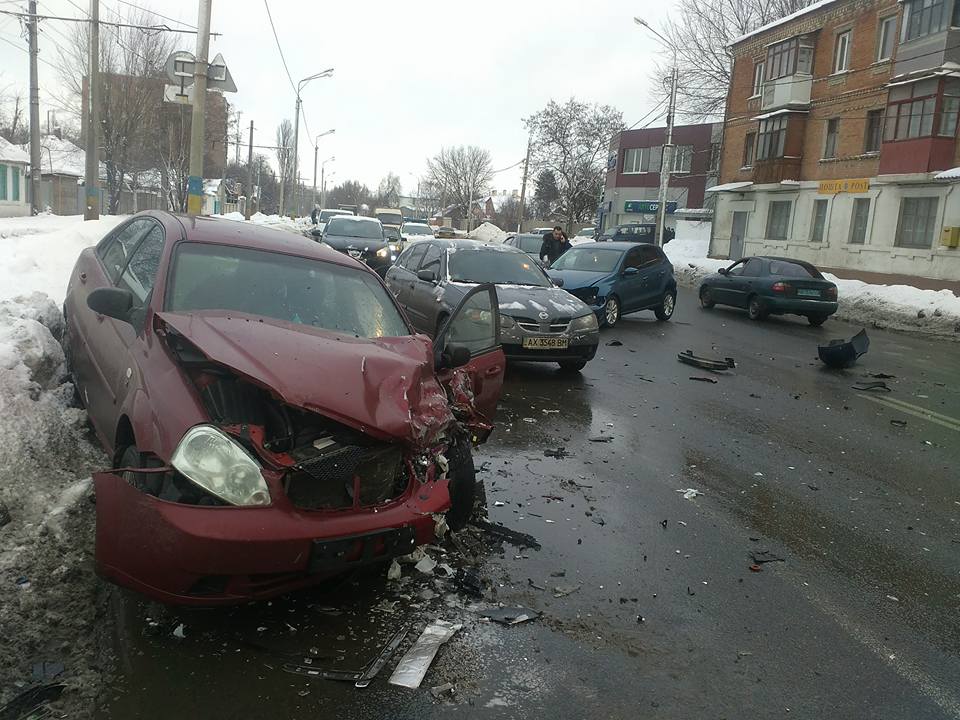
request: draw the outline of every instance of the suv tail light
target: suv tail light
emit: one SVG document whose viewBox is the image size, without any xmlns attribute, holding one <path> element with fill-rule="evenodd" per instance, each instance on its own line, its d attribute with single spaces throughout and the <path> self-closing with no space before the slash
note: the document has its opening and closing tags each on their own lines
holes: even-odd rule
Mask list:
<svg viewBox="0 0 960 720">
<path fill-rule="evenodd" d="M 836 286 L 831 286 L 824 290 L 824 297 L 829 300 L 837 300 L 838 296 L 838 290 Z"/>
<path fill-rule="evenodd" d="M 772 285 L 772 291 L 778 293 L 783 293 L 785 294 L 789 292 L 793 289 L 791 285 L 787 283 L 781 282 L 777 282 Z"/>
</svg>

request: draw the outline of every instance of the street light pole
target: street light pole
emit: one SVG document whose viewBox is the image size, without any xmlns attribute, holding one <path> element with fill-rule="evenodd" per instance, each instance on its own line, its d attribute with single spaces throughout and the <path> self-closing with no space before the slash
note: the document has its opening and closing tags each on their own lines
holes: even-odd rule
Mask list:
<svg viewBox="0 0 960 720">
<path fill-rule="evenodd" d="M 295 182 L 298 175 L 298 142 L 299 120 L 302 102 L 301 97 L 301 93 L 304 86 L 312 80 L 324 77 L 330 77 L 333 71 L 333 67 L 305 78 L 299 81 L 296 89 L 295 110 L 295 123 L 292 176 Z"/>
<path fill-rule="evenodd" d="M 317 201 L 317 172 L 318 150 L 318 142 L 320 138 L 326 135 L 335 133 L 335 129 L 331 129 L 316 136 L 314 143 L 314 156 L 313 179 L 313 204 L 316 205 Z"/>
<path fill-rule="evenodd" d="M 326 189 L 324 173 L 325 173 L 325 165 L 329 162 L 335 160 L 334 156 L 329 157 L 321 163 L 321 209 L 326 206 Z"/>
<path fill-rule="evenodd" d="M 207 85 L 208 59 L 212 0 L 200 0 L 196 52 L 194 68 L 193 105 L 192 109 L 190 155 L 187 210 L 190 216 L 202 215 L 203 203 L 203 185 L 205 137 L 205 108 Z"/>
<path fill-rule="evenodd" d="M 671 83 L 668 107 L 666 143 L 664 144 L 661 158 L 660 183 L 658 198 L 658 224 L 657 245 L 663 247 L 669 178 L 673 165 L 673 135 L 678 71 L 676 49 L 664 36 L 654 29 L 644 20 L 638 17 L 634 17 L 634 22 L 638 25 L 644 27 L 659 38 L 666 47 L 672 48 L 672 60 Z"/>
</svg>

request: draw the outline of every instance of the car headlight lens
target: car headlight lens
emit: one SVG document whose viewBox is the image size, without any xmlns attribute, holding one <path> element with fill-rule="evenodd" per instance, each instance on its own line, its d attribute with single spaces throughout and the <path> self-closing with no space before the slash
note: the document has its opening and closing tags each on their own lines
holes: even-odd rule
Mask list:
<svg viewBox="0 0 960 720">
<path fill-rule="evenodd" d="M 390 251 L 394 253 L 398 253 L 400 250 L 400 244 L 398 243 L 389 243 L 388 247 L 389 247 Z"/>
<path fill-rule="evenodd" d="M 570 330 L 574 332 L 592 331 L 600 329 L 599 328 L 598 322 L 595 314 L 591 312 L 590 314 L 573 319 L 570 325 Z"/>
<path fill-rule="evenodd" d="M 242 446 L 217 428 L 207 425 L 197 425 L 185 433 L 171 459 L 172 466 L 193 483 L 230 504 L 238 506 L 264 506 L 270 504 L 270 495 L 259 464 Z"/>
<path fill-rule="evenodd" d="M 385 247 L 377 250 L 376 255 L 381 258 L 385 258 L 389 256 L 390 252 L 389 247 Z"/>
<path fill-rule="evenodd" d="M 501 329 L 509 329 L 515 327 L 516 323 L 513 317 L 506 315 L 500 314 L 500 325 Z"/>
</svg>

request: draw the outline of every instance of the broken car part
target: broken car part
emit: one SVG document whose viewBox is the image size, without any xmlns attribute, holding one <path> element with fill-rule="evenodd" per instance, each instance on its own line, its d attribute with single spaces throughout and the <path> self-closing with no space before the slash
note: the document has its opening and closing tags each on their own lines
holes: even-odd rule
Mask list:
<svg viewBox="0 0 960 720">
<path fill-rule="evenodd" d="M 410 629 L 410 625 L 405 623 L 394 635 L 376 658 L 370 664 L 364 672 L 362 676 L 355 684 L 356 687 L 363 688 L 368 686 L 386 664 L 406 636 Z"/>
<path fill-rule="evenodd" d="M 733 358 L 727 357 L 722 359 L 712 358 L 708 358 L 694 355 L 691 349 L 683 352 L 678 353 L 678 360 L 683 363 L 697 367 L 702 369 L 720 372 L 735 368 L 737 364 Z"/>
<path fill-rule="evenodd" d="M 690 376 L 689 379 L 695 381 L 705 382 L 715 384 L 719 382 L 714 378 L 702 376 Z"/>
<path fill-rule="evenodd" d="M 750 551 L 749 554 L 750 557 L 756 565 L 760 565 L 771 562 L 785 562 L 785 559 L 767 550 L 762 550 L 758 551 Z"/>
<path fill-rule="evenodd" d="M 481 616 L 489 619 L 494 622 L 506 625 L 512 625 L 521 623 L 538 618 L 542 612 L 530 608 L 519 606 L 515 607 L 501 607 L 493 608 L 480 612 Z"/>
<path fill-rule="evenodd" d="M 542 549 L 540 543 L 531 535 L 507 528 L 501 525 L 494 524 L 484 520 L 474 519 L 471 524 L 496 539 L 505 541 L 521 549 L 528 548 L 538 550 Z"/>
<path fill-rule="evenodd" d="M 853 385 L 852 388 L 859 391 L 873 391 L 892 392 L 892 389 L 888 387 L 886 383 L 882 381 L 877 381 L 875 382 L 864 382 Z"/>
<path fill-rule="evenodd" d="M 442 620 L 437 620 L 426 627 L 416 643 L 403 655 L 389 680 L 390 684 L 415 689 L 419 687 L 442 644 L 451 638 L 463 626 Z"/>
<path fill-rule="evenodd" d="M 851 367 L 859 357 L 866 353 L 869 347 L 869 339 L 864 328 L 848 341 L 843 339 L 831 339 L 827 345 L 818 346 L 818 354 L 821 361 L 829 367 L 839 369 Z"/>
</svg>

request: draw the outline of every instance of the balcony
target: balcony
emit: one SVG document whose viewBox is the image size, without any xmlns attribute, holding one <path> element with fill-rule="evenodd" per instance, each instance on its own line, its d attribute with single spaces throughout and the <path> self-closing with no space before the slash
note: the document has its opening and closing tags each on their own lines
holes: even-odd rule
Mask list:
<svg viewBox="0 0 960 720">
<path fill-rule="evenodd" d="M 773 80 L 768 80 L 763 83 L 761 110 L 768 111 L 786 107 L 808 106 L 811 99 L 813 75 L 798 73 Z"/>
<path fill-rule="evenodd" d="M 801 157 L 782 157 L 765 160 L 754 161 L 752 178 L 755 184 L 764 184 L 779 183 L 785 180 L 800 180 L 800 171 Z"/>
</svg>

